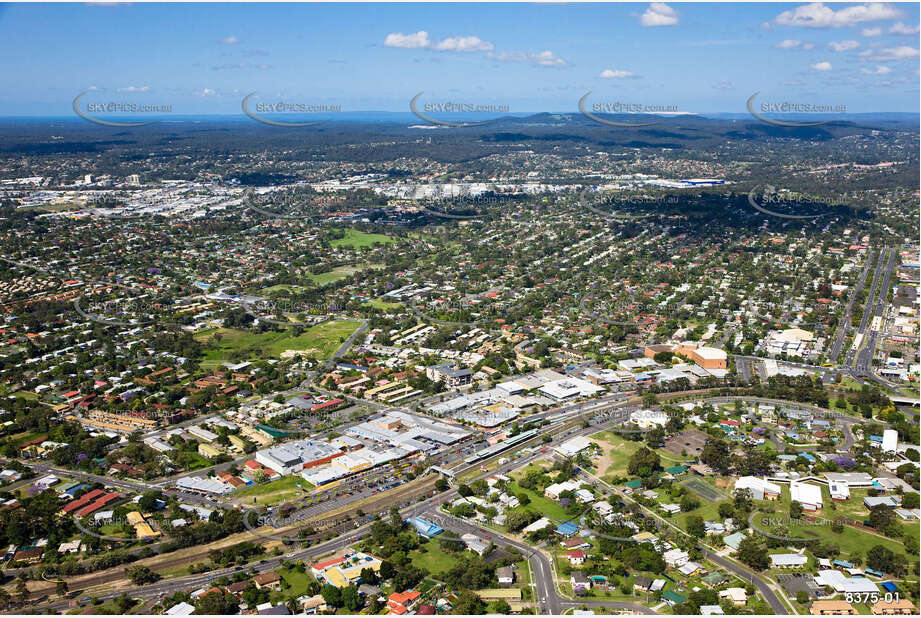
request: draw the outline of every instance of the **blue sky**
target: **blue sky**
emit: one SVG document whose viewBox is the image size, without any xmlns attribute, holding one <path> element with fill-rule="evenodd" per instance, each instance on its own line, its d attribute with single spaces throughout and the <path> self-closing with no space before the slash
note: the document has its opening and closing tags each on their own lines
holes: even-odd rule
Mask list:
<svg viewBox="0 0 921 618">
<path fill-rule="evenodd" d="M 511 112 L 576 111 L 579 97 L 592 90 L 591 101 L 669 105 L 688 112 L 745 112 L 745 100 L 758 90 L 764 100 L 846 105 L 848 112 L 919 111 L 918 3 L 872 4 L 707 4 L 685 3 L 582 4 L 534 4 L 16 4 L 0 6 L 0 33 L 5 56 L 0 74 L 0 115 L 69 115 L 74 96 L 91 88 L 88 100 L 167 104 L 178 114 L 239 114 L 241 97 L 255 91 L 257 100 L 341 105 L 343 111 L 364 110 L 408 111 L 409 99 L 424 90 L 424 100 L 507 105 Z"/>
</svg>

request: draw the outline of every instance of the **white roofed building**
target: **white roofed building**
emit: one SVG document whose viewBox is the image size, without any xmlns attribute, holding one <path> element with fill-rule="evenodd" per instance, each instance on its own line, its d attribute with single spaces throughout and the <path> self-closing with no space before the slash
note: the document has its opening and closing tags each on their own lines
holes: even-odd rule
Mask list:
<svg viewBox="0 0 921 618">
<path fill-rule="evenodd" d="M 821 488 L 818 486 L 796 481 L 791 481 L 790 485 L 791 501 L 796 501 L 800 503 L 804 510 L 815 511 L 821 509 L 823 502 Z"/>
</svg>

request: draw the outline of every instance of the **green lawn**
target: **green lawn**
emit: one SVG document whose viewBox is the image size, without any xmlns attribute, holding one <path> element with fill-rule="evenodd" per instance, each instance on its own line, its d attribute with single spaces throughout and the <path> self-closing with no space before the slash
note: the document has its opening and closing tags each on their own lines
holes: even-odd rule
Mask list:
<svg viewBox="0 0 921 618">
<path fill-rule="evenodd" d="M 280 569 L 278 572 L 283 581 L 282 591 L 285 596 L 301 596 L 306 594 L 308 586 L 311 582 L 316 581 L 312 574 L 292 569 Z"/>
<path fill-rule="evenodd" d="M 366 302 L 367 305 L 383 311 L 387 311 L 397 309 L 402 307 L 402 303 L 384 301 L 380 299 L 371 299 Z"/>
<path fill-rule="evenodd" d="M 597 474 L 610 483 L 616 476 L 627 477 L 627 466 L 630 458 L 644 443 L 630 441 L 610 431 L 604 431 L 591 435 L 590 439 L 600 446 L 608 457 L 601 460 L 606 463 L 605 469 L 599 469 Z"/>
<path fill-rule="evenodd" d="M 441 548 L 441 544 L 436 539 L 430 539 L 418 548 L 410 553 L 410 557 L 412 565 L 423 570 L 436 577 L 453 566 L 457 560 L 455 556 Z"/>
<path fill-rule="evenodd" d="M 517 496 L 523 492 L 527 494 L 530 499 L 530 503 L 525 506 L 516 507 L 516 510 L 529 510 L 542 516 L 546 515 L 557 520 L 569 520 L 570 517 L 566 510 L 558 503 L 534 491 L 523 489 L 515 483 L 509 483 L 509 492 Z"/>
<path fill-rule="evenodd" d="M 857 514 L 858 509 L 863 509 L 864 515 L 853 519 L 863 520 L 867 512 L 862 503 L 862 497 L 858 499 L 854 494 L 862 490 L 852 490 L 852 498 L 845 503 L 835 502 L 835 511 L 830 508 L 831 501 L 829 497 L 827 487 L 822 486 L 824 507 L 817 516 L 828 521 L 829 525 L 821 525 L 799 526 L 791 528 L 789 536 L 795 538 L 816 538 L 822 541 L 835 543 L 841 551 L 840 558 L 845 560 L 858 556 L 865 560 L 867 550 L 876 545 L 882 545 L 896 553 L 906 555 L 904 542 L 897 541 L 846 525 L 842 533 L 832 532 L 830 522 L 840 515 Z M 756 509 L 761 507 L 762 511 L 756 514 L 753 520 L 759 528 L 766 528 L 760 524 L 762 517 L 788 519 L 790 498 L 788 487 L 784 486 L 780 500 L 775 502 L 765 501 L 755 501 Z M 908 556 L 910 562 L 917 561 L 914 557 Z M 774 508 L 773 514 L 763 510 Z M 913 529 L 917 529 L 916 523 Z"/>
<path fill-rule="evenodd" d="M 312 487 L 309 483 L 297 475 L 290 475 L 280 479 L 261 484 L 256 484 L 244 487 L 232 493 L 232 498 L 244 504 L 275 505 L 305 495 L 307 490 Z M 303 486 L 298 489 L 297 484 Z"/>
<path fill-rule="evenodd" d="M 307 329 L 300 336 L 295 336 L 292 331 L 279 332 L 269 331 L 261 333 L 225 328 L 198 333 L 194 337 L 203 343 L 204 347 L 201 364 L 202 368 L 215 367 L 224 362 L 241 359 L 276 357 L 288 349 L 303 351 L 305 355 L 320 359 L 329 358 L 341 344 L 340 339 L 344 340 L 359 326 L 358 322 L 351 320 L 325 322 Z M 214 338 L 219 334 L 219 339 Z"/>
<path fill-rule="evenodd" d="M 106 536 L 123 537 L 128 538 L 120 524 L 106 524 L 98 528 L 98 533 L 101 535 Z"/>
<path fill-rule="evenodd" d="M 388 244 L 394 242 L 393 238 L 382 234 L 368 233 L 353 229 L 347 227 L 344 238 L 331 240 L 330 245 L 334 248 L 344 247 L 348 246 L 353 248 L 372 247 L 375 243 Z"/>
<path fill-rule="evenodd" d="M 266 295 L 270 295 L 275 292 L 283 292 L 290 293 L 292 292 L 299 293 L 308 289 L 301 286 L 285 284 L 277 284 L 260 290 L 260 293 Z"/>
</svg>

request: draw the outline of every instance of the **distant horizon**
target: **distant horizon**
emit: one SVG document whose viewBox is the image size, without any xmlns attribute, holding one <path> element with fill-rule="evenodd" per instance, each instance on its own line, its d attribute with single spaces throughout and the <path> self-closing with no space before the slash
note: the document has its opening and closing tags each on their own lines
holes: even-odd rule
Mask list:
<svg viewBox="0 0 921 618">
<path fill-rule="evenodd" d="M 278 104 L 398 112 L 419 95 L 419 108 L 442 109 L 439 105 L 484 106 L 491 110 L 575 110 L 582 96 L 588 109 L 620 104 L 653 111 L 698 110 L 695 114 L 745 112 L 746 100 L 758 92 L 758 107 L 789 105 L 869 114 L 882 101 L 897 112 L 917 113 L 919 96 L 919 5 L 915 3 L 833 4 L 757 3 L 446 3 L 422 5 L 411 3 L 269 4 L 69 3 L 0 3 L 0 33 L 9 57 L 0 76 L 0 117 L 48 117 L 64 113 L 82 92 L 82 104 L 163 105 L 195 115 L 217 116 L 237 113 L 244 97 L 252 96 L 252 107 Z"/>
<path fill-rule="evenodd" d="M 596 112 L 602 116 L 659 116 L 665 118 L 677 118 L 691 116 L 703 117 L 714 116 L 749 118 L 756 120 L 748 112 L 728 111 L 704 111 L 702 112 L 652 112 L 634 113 Z M 225 113 L 198 113 L 155 115 L 131 115 L 119 116 L 119 120 L 132 119 L 142 119 L 164 121 L 194 118 L 227 118 L 255 122 L 242 112 L 227 112 Z M 476 114 L 467 115 L 455 114 L 444 114 L 443 118 L 464 118 L 468 119 L 489 118 L 495 120 L 506 118 L 525 118 L 541 114 L 581 116 L 580 111 L 537 110 L 535 111 L 507 112 L 500 115 Z M 851 112 L 805 113 L 784 113 L 783 118 L 817 118 L 883 115 L 921 116 L 921 110 L 916 112 L 896 111 Z M 322 116 L 326 122 L 332 122 L 350 115 L 380 115 L 403 116 L 418 124 L 425 124 L 424 120 L 410 112 L 379 110 L 350 110 L 335 113 L 331 116 Z M 0 115 L 0 121 L 21 119 L 36 120 L 69 120 L 92 123 L 72 113 L 56 115 Z M 307 114 L 277 114 L 269 117 L 300 118 L 319 118 L 320 114 L 315 116 Z"/>
</svg>

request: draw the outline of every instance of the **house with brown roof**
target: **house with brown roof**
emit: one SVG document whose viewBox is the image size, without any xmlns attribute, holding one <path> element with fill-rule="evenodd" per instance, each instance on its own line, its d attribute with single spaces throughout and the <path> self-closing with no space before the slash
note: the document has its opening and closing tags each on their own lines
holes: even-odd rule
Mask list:
<svg viewBox="0 0 921 618">
<path fill-rule="evenodd" d="M 257 588 L 273 588 L 279 585 L 281 581 L 280 576 L 275 572 L 268 572 L 255 575 L 253 580 Z"/>
<path fill-rule="evenodd" d="M 890 601 L 882 600 L 871 606 L 872 613 L 876 615 L 916 615 L 917 613 L 914 605 L 909 599 L 902 598 Z"/>
<path fill-rule="evenodd" d="M 809 612 L 813 615 L 857 615 L 858 611 L 848 602 L 841 600 L 821 600 L 813 602 Z"/>
<path fill-rule="evenodd" d="M 35 548 L 33 549 L 21 550 L 16 552 L 13 557 L 13 561 L 18 562 L 34 563 L 40 561 L 42 555 L 45 549 L 41 548 Z"/>
</svg>

